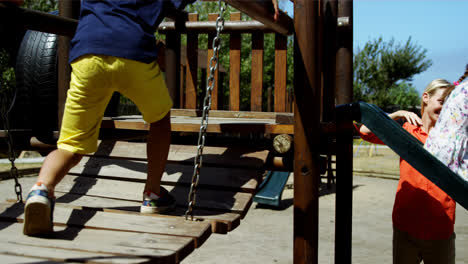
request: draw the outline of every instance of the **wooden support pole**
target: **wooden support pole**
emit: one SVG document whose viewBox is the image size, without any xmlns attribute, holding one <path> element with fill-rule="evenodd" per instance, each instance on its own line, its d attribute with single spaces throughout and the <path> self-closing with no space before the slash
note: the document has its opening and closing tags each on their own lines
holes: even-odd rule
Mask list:
<svg viewBox="0 0 468 264">
<path fill-rule="evenodd" d="M 67 94 L 69 88 L 71 69 L 69 62 L 68 64 L 70 44 L 71 36 L 59 36 L 58 41 L 58 48 L 57 52 L 58 56 L 58 128 L 60 129 L 62 121 Z M 72 18 L 76 19 L 79 17 L 80 7 L 80 1 L 66 0 L 59 0 L 59 15 L 66 18 Z"/>
<path fill-rule="evenodd" d="M 253 33 L 252 36 L 252 56 L 251 79 L 251 111 L 262 111 L 262 100 L 263 84 L 264 62 L 264 33 Z"/>
<path fill-rule="evenodd" d="M 294 144 L 295 151 L 294 156 L 294 263 L 318 263 L 318 206 L 320 171 L 320 157 L 319 153 L 320 147 L 320 120 L 321 98 L 320 91 L 321 80 L 320 76 L 321 70 L 321 63 L 319 59 L 320 49 L 320 22 L 319 11 L 320 1 L 296 0 L 294 6 L 295 45 L 294 60 L 294 79 L 295 99 L 294 118 L 295 122 L 294 129 L 295 133 Z"/>
<path fill-rule="evenodd" d="M 198 76 L 198 34 L 194 33 L 189 33 L 187 35 L 186 68 L 186 104 L 185 108 L 190 109 L 197 109 L 197 98 Z M 189 21 L 198 21 L 198 14 L 192 13 L 194 14 L 189 14 Z"/>
<path fill-rule="evenodd" d="M 174 32 L 166 35 L 166 52 L 165 56 L 166 66 L 166 84 L 169 92 L 173 101 L 173 108 L 178 108 L 184 106 L 184 95 L 180 88 L 181 82 L 181 70 L 180 63 L 181 39 L 180 34 Z"/>
<path fill-rule="evenodd" d="M 275 21 L 273 16 L 274 14 L 274 10 L 271 1 L 233 0 L 223 0 L 228 4 L 246 14 L 250 17 L 256 20 L 261 22 L 274 30 L 279 33 L 285 35 L 292 33 L 294 28 L 292 19 L 285 13 L 281 10 L 277 20 Z"/>
<path fill-rule="evenodd" d="M 335 244 L 335 263 L 351 263 L 352 255 L 352 215 L 353 167 L 352 163 L 353 159 L 353 146 L 352 125 L 351 121 L 337 123 L 338 130 L 337 139 L 336 170 L 336 199 Z M 338 29 L 338 48 L 336 58 L 336 96 L 337 104 L 343 104 L 352 102 L 353 86 L 352 88 L 353 78 L 353 35 L 352 30 L 353 2 L 348 0 L 339 0 L 338 7 L 338 15 L 344 22 Z M 337 120 L 341 119 L 337 116 Z"/>
<path fill-rule="evenodd" d="M 176 31 L 183 34 L 188 32 L 201 34 L 212 33 L 216 33 L 216 21 L 203 21 L 191 22 L 189 21 L 184 23 L 183 27 L 177 29 L 174 22 L 169 21 L 167 22 L 162 22 L 158 27 L 158 32 L 165 34 L 169 32 Z M 229 34 L 234 32 L 241 33 L 252 33 L 256 32 L 269 33 L 273 33 L 277 32 L 269 28 L 260 22 L 251 20 L 252 21 L 225 21 L 224 25 L 223 30 L 220 34 Z"/>
<path fill-rule="evenodd" d="M 286 103 L 287 97 L 286 93 L 287 75 L 287 37 L 280 34 L 275 34 L 275 73 L 274 80 L 275 86 L 274 95 L 274 112 L 286 112 Z"/>
<path fill-rule="evenodd" d="M 74 5 L 78 9 L 77 13 L 73 15 L 73 19 L 69 16 L 62 17 L 47 13 L 15 6 L 8 6 L 0 2 L 0 22 L 25 28 L 26 29 L 61 35 L 65 35 L 71 37 L 74 35 L 77 25 L 77 20 L 79 13 L 79 9 L 80 1 L 72 1 L 77 3 L 70 4 L 72 3 L 65 4 L 65 10 L 67 5 Z"/>
<path fill-rule="evenodd" d="M 230 36 L 230 79 L 229 83 L 230 93 L 230 111 L 240 111 L 240 83 L 241 61 L 241 37 L 240 33 L 232 33 Z M 241 15 L 240 11 L 235 13 L 231 13 L 230 19 L 233 21 L 241 21 Z"/>
<path fill-rule="evenodd" d="M 324 0 L 322 6 L 323 28 L 323 55 L 322 59 L 323 63 L 323 88 L 322 93 L 323 99 L 322 122 L 334 122 L 335 92 L 335 74 L 336 68 L 335 64 L 336 58 L 336 51 L 337 13 L 337 0 Z"/>
</svg>

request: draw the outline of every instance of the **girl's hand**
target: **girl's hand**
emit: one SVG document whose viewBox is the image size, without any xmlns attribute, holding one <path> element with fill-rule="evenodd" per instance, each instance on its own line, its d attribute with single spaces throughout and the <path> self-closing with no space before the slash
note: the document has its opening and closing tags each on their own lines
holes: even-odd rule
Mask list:
<svg viewBox="0 0 468 264">
<path fill-rule="evenodd" d="M 389 117 L 393 119 L 393 120 L 404 119 L 411 124 L 417 126 L 422 126 L 422 121 L 420 117 L 416 114 L 412 112 L 403 110 L 399 110 L 389 115 Z"/>
</svg>

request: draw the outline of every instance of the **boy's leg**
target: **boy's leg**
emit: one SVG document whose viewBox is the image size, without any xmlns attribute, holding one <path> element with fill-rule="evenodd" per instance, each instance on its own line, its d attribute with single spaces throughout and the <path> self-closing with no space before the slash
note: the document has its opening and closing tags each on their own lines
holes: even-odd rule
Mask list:
<svg viewBox="0 0 468 264">
<path fill-rule="evenodd" d="M 48 155 L 40 171 L 37 183 L 32 188 L 28 195 L 25 206 L 23 232 L 26 235 L 44 235 L 53 231 L 53 212 L 55 200 L 54 193 L 55 186 L 59 183 L 72 167 L 76 165 L 80 161 L 82 156 L 65 150 L 57 149 Z"/>
<path fill-rule="evenodd" d="M 72 63 L 72 70 L 70 88 L 67 93 L 67 97 L 60 135 L 57 145 L 58 149 L 48 155 L 40 171 L 37 183 L 31 188 L 26 201 L 25 209 L 24 234 L 29 235 L 41 235 L 53 231 L 52 220 L 54 205 L 54 197 L 53 193 L 56 185 L 60 182 L 70 169 L 80 161 L 83 154 L 96 151 L 100 124 L 105 108 L 113 92 L 108 71 L 108 63 L 104 62 L 104 57 L 91 56 L 84 56 Z"/>
<path fill-rule="evenodd" d="M 156 194 L 160 194 L 160 184 L 162 176 L 164 172 L 167 161 L 168 154 L 170 145 L 171 136 L 170 121 L 170 114 L 167 114 L 164 118 L 156 122 L 151 123 L 147 141 L 148 174 L 146 183 L 145 187 L 145 191 L 149 191 Z"/>
<path fill-rule="evenodd" d="M 164 172 L 167 161 L 170 144 L 171 131 L 170 128 L 170 114 L 168 113 L 164 118 L 156 122 L 151 123 L 150 130 L 147 141 L 148 172 L 147 179 L 143 196 L 143 202 L 139 212 L 144 213 L 164 213 L 175 208 L 176 204 L 175 198 L 164 188 L 160 186 L 162 176 Z"/>
<path fill-rule="evenodd" d="M 82 157 L 82 155 L 67 151 L 68 150 L 57 149 L 50 153 L 46 158 L 40 171 L 38 178 L 38 182 L 42 182 L 48 189 L 52 196 L 56 185 L 61 181 L 71 168 L 78 164 Z"/>
</svg>

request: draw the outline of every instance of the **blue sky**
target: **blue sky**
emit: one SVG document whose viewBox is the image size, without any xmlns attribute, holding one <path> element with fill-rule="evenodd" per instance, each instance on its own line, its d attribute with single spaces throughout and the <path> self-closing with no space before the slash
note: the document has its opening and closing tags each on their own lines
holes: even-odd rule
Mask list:
<svg viewBox="0 0 468 264">
<path fill-rule="evenodd" d="M 398 0 L 353 0 L 354 34 L 354 51 L 359 47 L 363 47 L 367 41 L 376 39 L 380 37 L 387 41 L 393 37 L 396 43 L 405 43 L 410 36 L 413 43 L 427 50 L 427 58 L 431 59 L 433 63 L 429 69 L 422 73 L 414 76 L 413 86 L 421 93 L 429 82 L 436 78 L 443 78 L 452 82 L 456 80 L 463 74 L 468 61 L 468 0 L 408 0 L 404 1 Z M 292 7 L 288 0 L 280 0 L 280 7 L 291 14 Z"/>
</svg>

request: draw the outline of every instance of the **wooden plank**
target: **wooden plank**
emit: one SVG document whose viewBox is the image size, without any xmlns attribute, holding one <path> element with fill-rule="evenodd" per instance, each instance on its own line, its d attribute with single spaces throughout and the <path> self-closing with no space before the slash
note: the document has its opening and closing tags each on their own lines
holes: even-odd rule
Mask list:
<svg viewBox="0 0 468 264">
<path fill-rule="evenodd" d="M 219 147 L 209 146 L 205 146 L 203 153 L 203 165 L 210 166 L 222 166 L 242 168 L 256 168 L 261 169 L 266 161 L 268 154 L 268 150 L 245 147 L 241 146 Z M 101 156 L 128 159 L 136 159 L 145 160 L 147 159 L 146 148 L 146 143 L 115 141 L 102 141 L 99 143 L 98 150 L 93 154 L 96 156 Z M 189 164 L 193 164 L 197 151 L 197 146 L 189 145 L 181 145 L 171 144 L 168 157 L 168 162 L 181 162 Z"/>
<path fill-rule="evenodd" d="M 231 33 L 230 36 L 230 79 L 229 83 L 230 93 L 230 110 L 237 111 L 240 109 L 240 77 L 241 55 L 241 35 L 238 33 Z M 241 12 L 235 12 L 230 14 L 230 21 L 241 21 Z"/>
<path fill-rule="evenodd" d="M 129 214 L 125 214 L 106 212 L 91 210 L 82 210 L 59 206 L 61 205 L 57 202 L 54 211 L 54 225 L 103 230 L 123 231 L 141 234 L 143 233 L 183 237 L 193 239 L 195 247 L 201 246 L 211 234 L 211 227 L 210 223 L 187 221 L 183 218 L 179 217 L 162 217 L 155 215 Z M 4 221 L 13 221 L 24 222 L 24 204 L 14 203 L 0 203 L 0 218 Z"/>
<path fill-rule="evenodd" d="M 252 56 L 251 79 L 251 111 L 262 111 L 262 101 L 263 79 L 263 63 L 264 49 L 263 51 L 264 45 L 264 37 L 263 33 L 252 33 Z"/>
<path fill-rule="evenodd" d="M 114 159 L 94 157 L 84 157 L 80 163 L 70 170 L 69 174 L 74 175 L 81 175 L 106 179 L 111 179 L 140 182 L 145 182 L 147 177 L 147 161 Z M 234 168 L 228 169 L 216 167 L 204 167 L 202 170 L 202 175 L 198 184 L 202 188 L 215 188 L 221 190 L 241 191 L 245 192 L 254 193 L 257 187 L 260 178 L 263 173 L 259 170 L 251 170 Z M 168 164 L 162 177 L 161 184 L 190 186 L 194 168 L 194 165 L 172 164 Z"/>
<path fill-rule="evenodd" d="M 275 83 L 274 110 L 276 112 L 286 112 L 286 104 L 287 96 L 286 92 L 287 76 L 287 36 L 279 34 L 275 34 Z"/>
<path fill-rule="evenodd" d="M 62 202 L 66 202 L 66 206 L 70 206 L 79 209 L 89 209 L 107 212 L 111 212 L 140 214 L 140 209 L 141 201 L 130 201 L 118 199 L 100 197 L 86 196 L 56 191 L 55 193 L 58 200 Z M 234 213 L 226 213 L 215 211 L 196 209 L 194 212 L 194 218 L 201 221 L 211 222 L 211 229 L 213 233 L 225 234 L 233 230 L 239 226 L 241 215 Z M 175 216 L 184 217 L 187 207 L 177 207 L 175 210 L 167 213 L 168 216 Z M 162 217 L 165 215 L 157 215 Z M 60 205 L 65 206 L 65 203 Z"/>
<path fill-rule="evenodd" d="M 64 192 L 74 194 L 118 199 L 141 202 L 144 188 L 144 183 L 129 182 L 101 179 L 97 179 L 68 175 L 56 186 L 56 191 Z M 244 217 L 252 202 L 252 194 L 229 191 L 212 190 L 199 188 L 197 191 L 197 202 L 195 208 L 211 210 L 222 212 L 228 212 L 237 213 Z M 187 199 L 189 191 L 189 187 L 163 185 L 177 200 L 177 206 L 183 207 L 187 206 Z"/>
<path fill-rule="evenodd" d="M 24 236 L 22 232 L 23 225 L 18 223 L 10 222 L 0 222 L 0 234 L 3 238 L 0 242 L 0 252 L 12 256 L 24 256 L 58 261 L 91 262 L 143 263 L 149 261 L 156 263 L 178 263 L 194 250 L 194 244 L 192 238 L 151 234 L 90 229 L 65 226 L 55 226 L 53 234 L 49 237 L 45 238 Z"/>
<path fill-rule="evenodd" d="M 193 109 L 197 109 L 197 100 L 198 70 L 198 34 L 194 33 L 187 33 L 187 56 L 186 67 L 186 98 L 185 96 L 186 103 L 185 108 Z M 188 15 L 189 21 L 198 21 L 198 14 L 192 13 Z"/>
<path fill-rule="evenodd" d="M 283 133 L 290 134 L 294 134 L 293 124 L 280 124 L 258 123 L 235 123 L 215 124 L 209 123 L 207 129 L 207 133 L 225 133 L 229 132 L 250 133 L 256 133 L 279 134 Z M 141 121 L 103 120 L 102 124 L 102 128 L 128 129 L 133 130 L 149 130 L 149 125 L 142 120 Z M 175 132 L 199 132 L 200 124 L 192 123 L 171 123 L 171 130 Z M 210 122 L 214 119 L 210 118 Z"/>
<path fill-rule="evenodd" d="M 89 209 L 103 211 L 125 213 L 135 213 L 139 214 L 141 204 L 141 200 L 123 200 L 122 197 L 116 198 L 109 198 L 103 197 L 82 195 L 59 191 L 55 190 L 55 194 L 61 206 L 68 206 L 79 209 Z M 240 224 L 241 214 L 201 209 L 197 208 L 194 212 L 194 217 L 199 220 L 211 222 L 212 233 L 216 233 L 225 234 L 235 229 Z M 26 194 L 30 187 L 36 182 L 36 178 L 29 177 L 21 179 L 23 187 L 23 198 Z M 0 193 L 1 201 L 16 202 L 16 194 L 12 191 L 10 192 Z M 187 208 L 187 202 L 184 206 L 179 206 L 173 211 L 168 213 L 167 215 L 176 216 L 185 216 L 185 212 Z M 182 202 L 187 200 L 186 196 Z M 162 217 L 165 215 L 157 215 Z"/>
<path fill-rule="evenodd" d="M 220 117 L 224 118 L 249 119 L 249 118 L 256 119 L 268 119 L 275 120 L 277 115 L 281 115 L 284 113 L 266 112 L 244 111 L 210 110 L 210 114 L 209 117 Z M 202 115 L 202 110 L 198 109 L 175 109 L 174 107 L 171 111 L 171 116 L 174 117 L 180 116 L 201 117 Z M 129 116 L 129 118 L 137 118 L 141 119 L 141 116 Z M 116 118 L 122 118 L 121 116 Z M 240 121 L 242 120 L 237 120 Z"/>
<path fill-rule="evenodd" d="M 212 92 L 211 97 L 211 109 L 214 110 L 218 109 L 218 80 L 219 66 L 214 73 L 214 80 Z M 211 65 L 210 61 L 214 53 L 212 48 L 213 40 L 216 35 L 217 34 L 211 33 L 208 36 L 207 60 L 207 80 L 209 79 L 210 75 L 210 67 L 215 65 Z M 219 14 L 215 13 L 211 13 L 209 14 L 208 15 L 208 21 L 216 21 Z M 211 86 L 211 83 L 206 84 Z"/>
<path fill-rule="evenodd" d="M 36 258 L 26 257 L 14 255 L 9 255 L 0 253 L 0 258 L 2 261 L 2 263 L 33 263 L 37 262 L 38 259 Z M 54 264 L 63 263 L 63 261 L 55 261 L 49 260 L 48 259 L 47 264 Z"/>
</svg>

